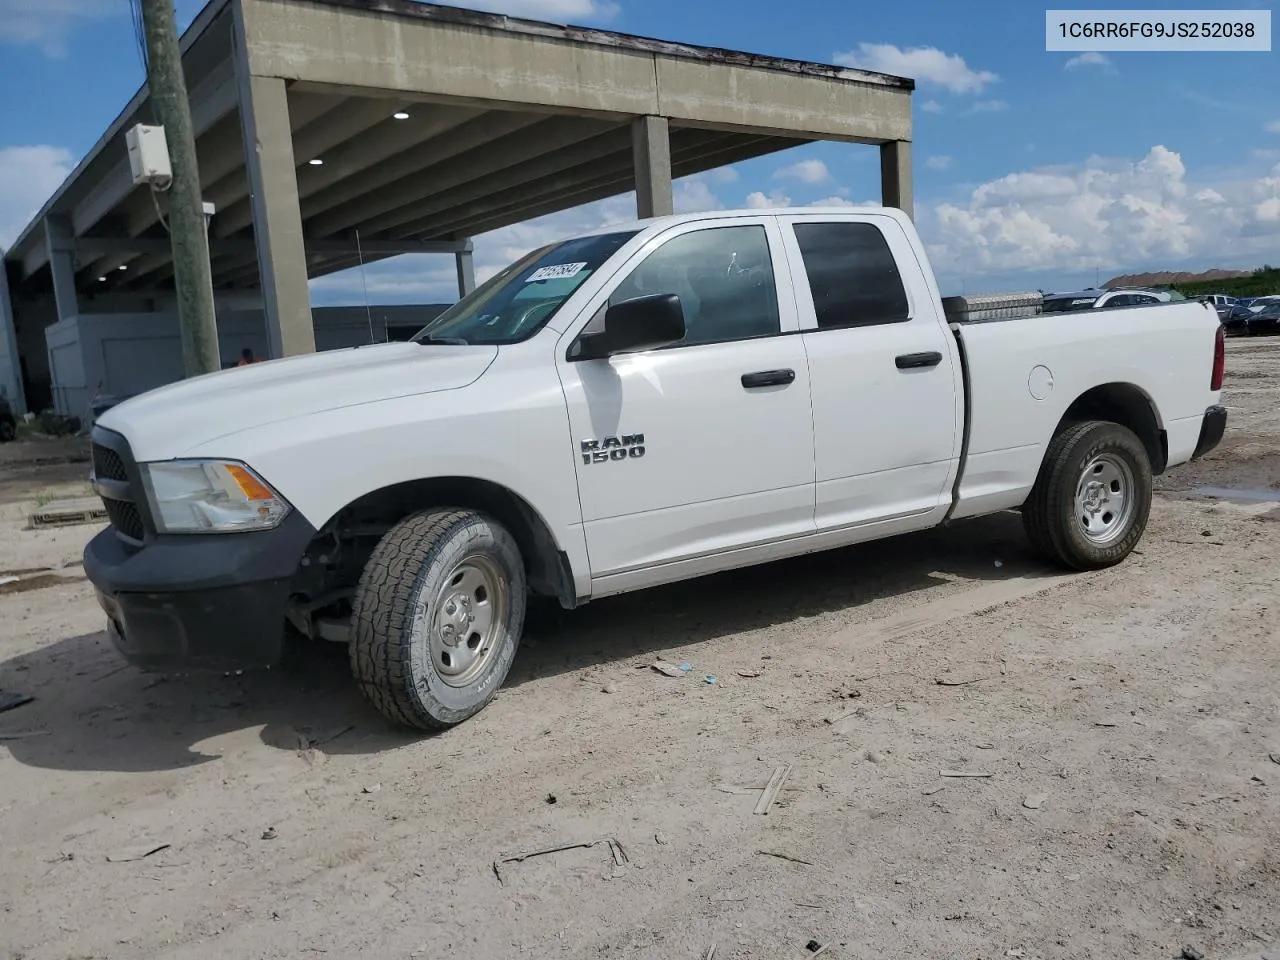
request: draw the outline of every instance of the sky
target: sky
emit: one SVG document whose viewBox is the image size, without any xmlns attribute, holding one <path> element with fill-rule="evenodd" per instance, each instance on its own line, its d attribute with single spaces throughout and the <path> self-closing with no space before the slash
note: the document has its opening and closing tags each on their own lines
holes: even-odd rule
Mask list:
<svg viewBox="0 0 1280 960">
<path fill-rule="evenodd" d="M 1044 6 L 1003 0 L 970 5 L 947 0 L 918 0 L 909 4 L 833 3 L 829 0 L 736 0 L 730 6 L 714 0 L 470 0 L 473 8 L 772 55 L 873 69 L 913 77 L 915 219 L 944 293 L 1079 288 L 1118 274 L 1157 269 L 1251 268 L 1280 260 L 1280 53 L 1046 53 Z M 127 0 L 0 0 L 0 246 L 10 243 L 135 92 L 143 76 Z M 879 202 L 879 167 L 876 147 L 817 143 L 678 181 L 675 190 L 678 211 Z M 316 305 L 365 303 L 405 303 L 450 300 L 456 296 L 452 258 L 406 255 L 311 282 Z M 477 275 L 482 279 L 535 246 L 634 215 L 634 196 L 626 195 L 476 237 Z M 1197 9 L 1267 8 L 1261 0 L 1198 1 Z M 178 0 L 179 25 L 190 23 L 201 3 Z"/>
</svg>

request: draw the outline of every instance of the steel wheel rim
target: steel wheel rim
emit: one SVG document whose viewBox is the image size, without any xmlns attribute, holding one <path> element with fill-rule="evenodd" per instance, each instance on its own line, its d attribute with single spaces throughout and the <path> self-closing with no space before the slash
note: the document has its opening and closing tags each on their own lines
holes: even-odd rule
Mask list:
<svg viewBox="0 0 1280 960">
<path fill-rule="evenodd" d="M 1135 509 L 1136 484 L 1132 468 L 1121 458 L 1111 453 L 1101 453 L 1090 460 L 1081 473 L 1074 501 L 1076 520 L 1086 538 L 1095 545 L 1107 545 L 1124 536 L 1128 529 Z"/>
<path fill-rule="evenodd" d="M 509 600 L 508 586 L 501 568 L 487 556 L 471 555 L 458 562 L 446 577 L 431 606 L 427 626 L 432 667 L 444 683 L 457 688 L 469 686 L 485 673 L 498 654 L 504 640 Z"/>
</svg>

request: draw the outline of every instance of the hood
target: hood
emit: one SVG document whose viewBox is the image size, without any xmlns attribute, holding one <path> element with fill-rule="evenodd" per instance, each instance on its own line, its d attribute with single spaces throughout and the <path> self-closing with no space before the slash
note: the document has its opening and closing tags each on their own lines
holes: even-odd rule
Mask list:
<svg viewBox="0 0 1280 960">
<path fill-rule="evenodd" d="M 252 364 L 184 380 L 141 394 L 109 409 L 97 423 L 126 436 L 138 461 L 174 458 L 199 445 L 253 427 L 329 410 L 395 398 L 462 388 L 476 381 L 497 357 L 496 346 L 425 345 L 409 342 L 396 342 L 329 351 Z"/>
</svg>

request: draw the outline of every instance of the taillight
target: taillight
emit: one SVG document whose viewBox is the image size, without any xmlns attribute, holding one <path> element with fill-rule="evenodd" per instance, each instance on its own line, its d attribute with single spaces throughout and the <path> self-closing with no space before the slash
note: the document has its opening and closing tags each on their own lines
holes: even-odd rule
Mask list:
<svg viewBox="0 0 1280 960">
<path fill-rule="evenodd" d="M 1216 391 L 1221 389 L 1224 377 L 1225 367 L 1225 344 L 1223 328 L 1219 326 L 1216 333 L 1213 365 L 1211 379 L 1211 390 Z"/>
</svg>

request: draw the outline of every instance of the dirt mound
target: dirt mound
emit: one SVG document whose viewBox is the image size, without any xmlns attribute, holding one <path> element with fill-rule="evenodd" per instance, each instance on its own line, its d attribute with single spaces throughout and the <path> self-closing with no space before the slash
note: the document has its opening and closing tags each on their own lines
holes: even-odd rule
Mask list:
<svg viewBox="0 0 1280 960">
<path fill-rule="evenodd" d="M 1141 287 L 1164 286 L 1179 283 L 1201 282 L 1243 278 L 1251 275 L 1249 271 L 1232 270 L 1215 268 L 1200 273 L 1161 271 L 1118 276 L 1107 281 L 1102 286 L 1107 289 L 1112 289 L 1128 287 Z"/>
</svg>

